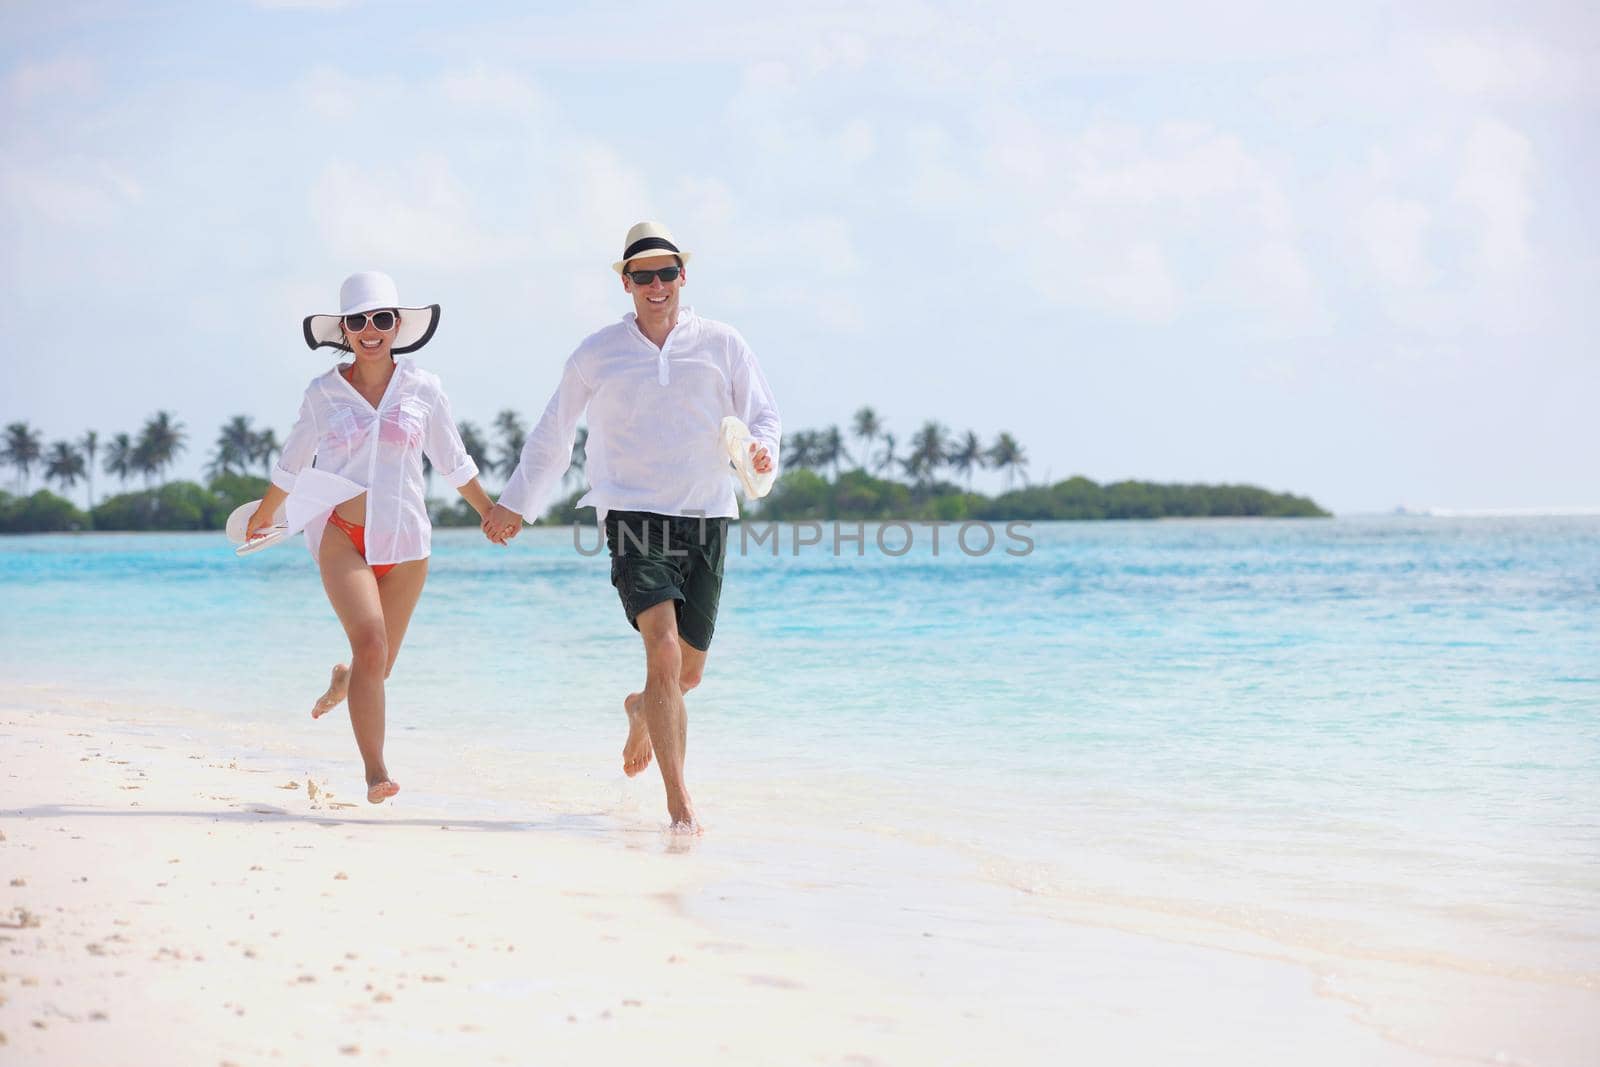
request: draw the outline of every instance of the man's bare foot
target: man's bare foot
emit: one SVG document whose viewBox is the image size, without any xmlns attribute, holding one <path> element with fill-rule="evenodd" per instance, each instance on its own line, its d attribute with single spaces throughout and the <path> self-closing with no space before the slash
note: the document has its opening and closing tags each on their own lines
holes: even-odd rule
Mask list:
<svg viewBox="0 0 1600 1067">
<path fill-rule="evenodd" d="M 628 777 L 636 776 L 650 765 L 653 751 L 646 723 L 638 705 L 643 694 L 634 692 L 625 699 L 624 704 L 629 724 L 629 730 L 623 751 L 624 771 Z"/>
<path fill-rule="evenodd" d="M 345 700 L 348 692 L 350 676 L 350 667 L 344 663 L 333 666 L 330 684 L 327 690 L 314 704 L 312 711 L 313 719 L 319 718 Z"/>
<path fill-rule="evenodd" d="M 682 792 L 675 798 L 669 789 L 668 798 L 668 811 L 671 822 L 669 829 L 670 833 L 697 835 L 701 833 L 701 829 L 686 791 Z"/>
<path fill-rule="evenodd" d="M 391 780 L 385 779 L 369 785 L 367 797 L 371 804 L 380 804 L 385 800 L 399 793 L 399 786 Z"/>
</svg>

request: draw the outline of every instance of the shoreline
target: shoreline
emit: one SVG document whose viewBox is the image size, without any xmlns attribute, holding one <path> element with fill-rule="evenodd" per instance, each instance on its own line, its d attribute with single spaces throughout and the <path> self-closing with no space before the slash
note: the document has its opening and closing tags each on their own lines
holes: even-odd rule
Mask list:
<svg viewBox="0 0 1600 1067">
<path fill-rule="evenodd" d="M 413 789 L 376 808 L 329 772 L 349 763 L 345 731 L 274 731 L 258 746 L 243 727 L 175 709 L 86 708 L 65 693 L 0 693 L 0 732 L 8 758 L 0 778 L 0 866 L 6 871 L 0 935 L 0 1029 L 16 1062 L 293 1062 L 361 1055 L 401 1064 L 471 1053 L 493 1062 L 518 1062 L 532 1034 L 546 1063 L 647 1054 L 664 1062 L 1050 1063 L 1063 1011 L 1074 1049 L 1122 1062 L 1491 1063 L 1495 1052 L 1461 1053 L 1506 1031 L 1493 1025 L 1462 1042 L 1460 996 L 1489 1005 L 1506 992 L 1502 979 L 1467 975 L 1379 1008 L 1311 955 L 1171 914 L 1160 924 L 976 879 L 951 852 L 869 833 L 823 835 L 765 868 L 735 847 L 749 830 L 732 814 L 701 839 L 675 840 L 625 799 L 595 802 L 615 785 L 535 784 L 518 801 L 488 779 L 462 798 Z M 1547 1054 L 1498 1062 L 1565 1063 L 1584 1035 L 1576 1021 L 1570 1034 L 1525 1035 Z M 941 885 L 934 896 L 886 899 L 873 865 Z M 1546 988 L 1570 1022 L 1595 991 Z M 1388 988 L 1417 982 L 1418 971 L 1399 966 Z"/>
</svg>

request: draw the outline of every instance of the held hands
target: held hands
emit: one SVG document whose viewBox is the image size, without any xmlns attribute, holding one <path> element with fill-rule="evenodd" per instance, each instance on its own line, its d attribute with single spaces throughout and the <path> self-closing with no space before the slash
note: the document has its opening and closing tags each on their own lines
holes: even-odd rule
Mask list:
<svg viewBox="0 0 1600 1067">
<path fill-rule="evenodd" d="M 772 471 L 773 465 L 770 454 L 765 447 L 752 442 L 749 447 L 752 457 L 752 464 L 755 471 L 760 474 L 765 474 Z"/>
<path fill-rule="evenodd" d="M 487 539 L 496 544 L 505 545 L 520 532 L 524 524 L 521 516 L 500 504 L 496 503 L 483 518 L 481 528 Z"/>
</svg>

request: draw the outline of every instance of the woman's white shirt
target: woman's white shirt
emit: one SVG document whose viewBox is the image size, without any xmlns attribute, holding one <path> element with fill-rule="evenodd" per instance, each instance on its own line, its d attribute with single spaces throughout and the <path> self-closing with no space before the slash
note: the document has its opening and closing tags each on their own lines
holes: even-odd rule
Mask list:
<svg viewBox="0 0 1600 1067">
<path fill-rule="evenodd" d="M 466 451 L 438 377 L 417 367 L 410 358 L 396 357 L 394 374 L 375 408 L 334 368 L 312 380 L 306 389 L 297 421 L 287 438 L 271 475 L 272 483 L 289 493 L 289 510 L 312 511 L 304 526 L 314 559 L 330 512 L 341 500 L 366 493 L 365 541 L 367 562 L 374 565 L 404 562 L 428 557 L 431 546 L 431 525 L 426 511 L 423 455 L 450 486 L 457 489 L 478 475 L 478 467 Z M 309 465 L 318 477 L 303 475 Z"/>
</svg>

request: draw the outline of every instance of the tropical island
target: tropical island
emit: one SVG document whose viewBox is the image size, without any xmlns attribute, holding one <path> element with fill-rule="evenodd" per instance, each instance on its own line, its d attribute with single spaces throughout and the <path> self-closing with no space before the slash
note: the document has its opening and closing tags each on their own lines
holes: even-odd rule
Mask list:
<svg viewBox="0 0 1600 1067">
<path fill-rule="evenodd" d="M 745 509 L 748 516 L 773 521 L 834 520 L 1083 520 L 1218 517 L 1325 517 L 1329 514 L 1309 498 L 1248 485 L 1172 484 L 1128 480 L 1102 484 L 1079 475 L 1051 484 L 1030 484 L 1026 451 L 1009 432 L 999 432 L 987 445 L 974 430 L 955 435 L 937 421 L 926 421 L 903 444 L 871 407 L 862 407 L 851 421 L 852 450 L 839 426 L 795 431 L 783 440 L 783 474 L 767 499 Z M 24 422 L 9 423 L 0 439 L 0 465 L 12 470 L 14 492 L 0 491 L 0 532 L 219 530 L 234 507 L 263 495 L 271 466 L 281 447 L 274 429 L 257 429 L 247 416 L 234 416 L 222 426 L 208 454 L 204 482 L 165 478 L 188 447 L 189 433 L 171 411 L 157 411 L 136 434 L 91 432 L 46 444 L 42 432 Z M 487 433 L 471 420 L 458 422 L 463 443 L 486 477 L 509 477 L 526 438 L 527 424 L 516 411 L 502 410 Z M 572 507 L 582 493 L 586 431 L 580 429 L 565 483 L 569 494 L 538 521 L 547 524 L 593 523 L 593 512 Z M 439 526 L 477 525 L 477 518 L 463 502 L 433 501 L 430 510 Z M 1002 475 L 1006 489 L 994 497 L 973 491 L 973 475 L 987 468 Z M 84 507 L 46 487 L 32 489 L 34 474 L 68 494 L 84 484 Z M 118 493 L 96 502 L 96 472 L 117 482 Z"/>
</svg>

